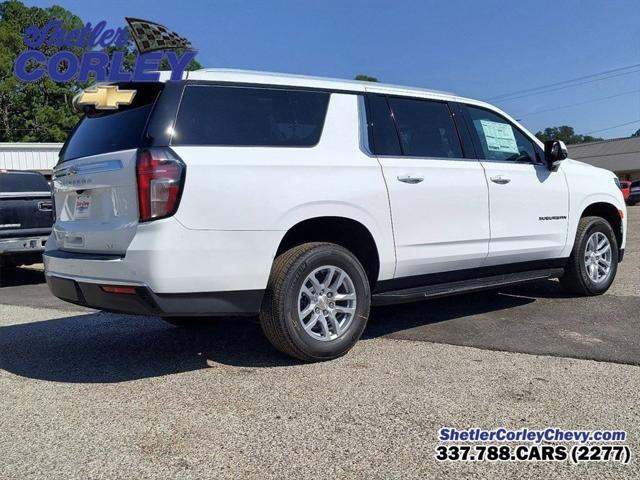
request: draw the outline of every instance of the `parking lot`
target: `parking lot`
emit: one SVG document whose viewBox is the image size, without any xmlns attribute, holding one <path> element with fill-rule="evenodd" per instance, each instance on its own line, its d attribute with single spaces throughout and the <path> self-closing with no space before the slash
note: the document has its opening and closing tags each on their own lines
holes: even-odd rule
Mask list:
<svg viewBox="0 0 640 480">
<path fill-rule="evenodd" d="M 222 319 L 195 330 L 179 330 L 157 319 L 96 312 L 60 302 L 49 294 L 39 268 L 21 269 L 1 281 L 0 302 L 0 478 L 206 478 L 210 477 L 301 478 L 413 478 L 494 476 L 528 477 L 639 478 L 640 466 L 634 459 L 629 465 L 603 464 L 572 466 L 566 462 L 533 464 L 511 463 L 437 463 L 433 457 L 437 429 L 443 426 L 474 427 L 609 429 L 627 430 L 633 456 L 640 454 L 640 419 L 637 407 L 640 400 L 640 207 L 629 207 L 629 235 L 626 254 L 612 289 L 604 297 L 576 298 L 566 295 L 555 281 L 407 305 L 373 309 L 364 339 L 344 359 L 307 366 L 277 354 L 263 337 L 255 320 Z"/>
</svg>

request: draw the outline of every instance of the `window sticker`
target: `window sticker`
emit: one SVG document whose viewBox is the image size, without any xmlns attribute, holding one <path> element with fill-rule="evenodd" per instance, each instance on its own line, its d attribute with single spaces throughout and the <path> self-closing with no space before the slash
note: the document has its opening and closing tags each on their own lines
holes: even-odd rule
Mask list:
<svg viewBox="0 0 640 480">
<path fill-rule="evenodd" d="M 508 124 L 484 120 L 480 120 L 486 141 L 489 150 L 498 152 L 519 154 L 519 150 L 516 141 L 512 127 Z"/>
</svg>

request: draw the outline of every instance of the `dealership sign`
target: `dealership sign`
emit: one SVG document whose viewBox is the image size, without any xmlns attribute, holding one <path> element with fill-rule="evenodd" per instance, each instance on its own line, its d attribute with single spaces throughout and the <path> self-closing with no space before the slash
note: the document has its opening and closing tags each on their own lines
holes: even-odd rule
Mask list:
<svg viewBox="0 0 640 480">
<path fill-rule="evenodd" d="M 90 22 L 78 29 L 64 30 L 61 20 L 53 20 L 42 26 L 32 25 L 24 31 L 23 40 L 28 49 L 19 55 L 14 64 L 14 75 L 23 82 L 35 82 L 47 76 L 56 82 L 67 82 L 72 81 L 87 82 L 93 77 L 96 82 L 151 82 L 159 80 L 161 60 L 166 59 L 171 71 L 171 80 L 180 80 L 185 70 L 197 53 L 191 46 L 190 42 L 162 25 L 144 20 L 131 18 L 125 18 L 129 26 L 115 29 L 106 28 L 106 22 L 102 21 L 93 26 Z M 133 67 L 129 69 L 125 68 L 125 53 L 124 48 L 131 38 L 134 42 L 138 50 Z M 60 50 L 49 56 L 45 53 L 47 47 L 56 47 Z M 83 53 L 76 55 L 74 48 L 85 49 Z M 104 51 L 109 47 L 116 47 L 111 54 Z"/>
</svg>

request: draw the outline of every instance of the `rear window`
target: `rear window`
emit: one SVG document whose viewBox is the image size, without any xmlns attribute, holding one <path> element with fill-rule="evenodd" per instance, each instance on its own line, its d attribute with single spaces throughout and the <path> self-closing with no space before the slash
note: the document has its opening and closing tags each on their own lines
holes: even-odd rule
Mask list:
<svg viewBox="0 0 640 480">
<path fill-rule="evenodd" d="M 200 85 L 189 85 L 185 89 L 176 122 L 172 143 L 176 145 L 260 146 L 309 147 L 318 143 L 323 127 L 329 99 L 329 93 L 324 92 L 244 87 L 235 87 Z"/>
<path fill-rule="evenodd" d="M 162 84 L 148 83 L 150 84 L 121 84 L 119 88 L 136 90 L 136 94 L 131 105 L 121 106 L 116 111 L 97 111 L 89 110 L 77 125 L 60 154 L 61 162 L 67 161 L 75 158 L 100 154 L 109 152 L 136 148 L 142 145 L 143 136 L 149 115 L 162 89 Z"/>
<path fill-rule="evenodd" d="M 0 172 L 0 194 L 5 193 L 39 192 L 47 192 L 51 190 L 45 177 L 38 173 L 16 172 Z"/>
</svg>

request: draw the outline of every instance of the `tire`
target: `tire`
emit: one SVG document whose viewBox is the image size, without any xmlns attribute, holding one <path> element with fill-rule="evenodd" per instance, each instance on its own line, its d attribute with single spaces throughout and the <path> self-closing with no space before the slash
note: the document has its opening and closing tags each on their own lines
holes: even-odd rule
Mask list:
<svg viewBox="0 0 640 480">
<path fill-rule="evenodd" d="M 264 334 L 273 346 L 282 353 L 307 362 L 325 361 L 337 358 L 348 352 L 360 338 L 366 326 L 369 313 L 371 298 L 369 283 L 364 269 L 355 256 L 343 247 L 330 243 L 307 243 L 292 248 L 277 257 L 274 261 L 261 309 L 260 320 Z"/>
<path fill-rule="evenodd" d="M 614 280 L 617 271 L 618 259 L 618 245 L 616 237 L 609 223 L 601 217 L 590 216 L 582 218 L 578 225 L 575 242 L 564 275 L 560 280 L 561 284 L 568 290 L 576 294 L 589 296 L 600 295 L 606 292 Z M 597 282 L 593 280 L 588 271 L 587 244 L 592 237 L 598 233 L 604 235 L 608 241 L 611 250 L 610 261 L 610 269 L 606 277 Z"/>
<path fill-rule="evenodd" d="M 162 317 L 162 320 L 170 324 L 180 328 L 186 329 L 190 329 L 207 328 L 212 326 L 215 322 L 215 318 L 192 316 L 177 316 L 173 317 Z"/>
</svg>

